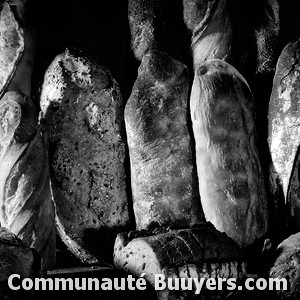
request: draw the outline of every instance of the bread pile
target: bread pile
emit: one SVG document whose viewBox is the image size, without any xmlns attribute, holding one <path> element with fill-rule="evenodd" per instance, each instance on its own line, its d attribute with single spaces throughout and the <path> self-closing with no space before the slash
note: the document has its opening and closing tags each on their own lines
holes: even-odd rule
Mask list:
<svg viewBox="0 0 300 300">
<path fill-rule="evenodd" d="M 43 72 L 38 93 L 32 92 L 32 74 L 35 67 L 36 38 L 35 31 L 26 21 L 26 1 L 7 0 L 1 2 L 0 27 L 0 225 L 15 236 L 40 256 L 42 274 L 56 267 L 56 240 L 57 236 L 77 259 L 85 264 L 113 263 L 116 268 L 138 277 L 145 273 L 145 279 L 154 286 L 156 273 L 171 278 L 235 278 L 240 282 L 253 275 L 289 278 L 291 292 L 277 294 L 282 298 L 299 295 L 298 262 L 300 242 L 298 235 L 300 221 L 299 170 L 299 72 L 300 42 L 296 39 L 280 49 L 280 3 L 275 0 L 251 1 L 242 6 L 239 0 L 184 0 L 178 5 L 183 28 L 176 37 L 170 24 L 170 13 L 166 13 L 166 2 L 159 0 L 129 0 L 127 13 L 129 53 L 137 68 L 129 97 L 125 97 L 113 73 L 105 65 L 105 61 L 82 48 L 69 46 L 53 56 Z M 167 289 L 156 293 L 159 299 L 218 299 L 240 296 L 240 291 L 205 291 L 197 296 L 194 291 L 172 291 Z M 25 258 L 20 267 L 12 262 L 10 271 L 18 272 L 31 267 L 31 259 L 28 267 Z M 258 89 L 272 79 L 263 92 Z M 18 244 L 20 256 L 24 254 L 23 247 Z M 247 11 L 257 15 L 248 17 Z M 37 101 L 31 101 L 33 93 Z"/>
</svg>

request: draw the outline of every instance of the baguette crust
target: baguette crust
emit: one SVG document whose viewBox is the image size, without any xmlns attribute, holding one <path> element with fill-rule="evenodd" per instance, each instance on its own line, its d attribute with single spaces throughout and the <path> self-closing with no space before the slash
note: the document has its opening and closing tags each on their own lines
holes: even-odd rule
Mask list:
<svg viewBox="0 0 300 300">
<path fill-rule="evenodd" d="M 0 178 L 0 192 L 1 214 L 0 219 L 1 225 L 7 228 L 24 242 L 36 249 L 42 259 L 42 267 L 44 271 L 53 268 L 55 263 L 55 237 L 54 214 L 54 206 L 51 200 L 49 182 L 48 159 L 46 147 L 44 140 L 41 134 L 37 129 L 37 114 L 33 105 L 28 98 L 17 92 L 7 92 L 2 99 L 0 105 L 0 114 L 1 118 L 0 127 L 0 166 L 2 171 Z"/>
<path fill-rule="evenodd" d="M 191 114 L 196 145 L 196 155 L 200 194 L 203 210 L 207 220 L 212 222 L 218 230 L 225 232 L 242 247 L 249 246 L 258 239 L 263 237 L 267 230 L 267 217 L 268 213 L 263 178 L 257 151 L 255 144 L 256 136 L 253 112 L 253 98 L 250 90 L 245 80 L 235 68 L 222 60 L 210 60 L 199 66 L 193 85 L 191 95 Z"/>
<path fill-rule="evenodd" d="M 299 229 L 300 216 L 299 211 L 300 203 L 298 193 L 299 188 L 298 173 L 298 164 L 300 137 L 300 115 L 298 107 L 300 103 L 300 100 L 298 91 L 300 87 L 300 79 L 299 74 L 300 66 L 299 62 L 300 54 L 300 40 L 296 40 L 286 45 L 279 58 L 276 69 L 271 97 L 269 105 L 268 124 L 268 140 L 273 166 L 273 171 L 271 174 L 271 187 L 273 195 L 277 195 L 282 196 L 279 192 L 281 189 L 283 192 L 283 199 L 277 197 L 276 201 L 278 202 L 283 200 L 287 203 L 291 222 Z"/>
<path fill-rule="evenodd" d="M 2 7 L 0 15 L 0 98 L 2 97 L 9 83 L 14 75 L 24 50 L 25 45 L 24 38 L 24 32 L 17 21 L 13 12 L 12 8 L 9 3 L 5 2 Z"/>
<path fill-rule="evenodd" d="M 259 24 L 258 28 L 255 29 L 255 33 L 257 50 L 257 68 L 256 73 L 263 74 L 275 71 L 277 59 L 277 55 L 278 41 L 280 26 L 279 9 L 279 4 L 277 0 L 264 0 L 264 14 L 262 19 Z"/>
<path fill-rule="evenodd" d="M 161 43 L 164 29 L 161 16 L 160 9 L 159 0 L 129 0 L 128 5 L 128 15 L 130 28 L 131 38 L 131 45 L 135 58 L 141 61 L 143 57 L 148 51 L 159 48 Z"/>
<path fill-rule="evenodd" d="M 143 61 L 139 69 L 139 74 L 125 108 L 125 120 L 130 157 L 132 194 L 137 230 L 146 229 L 153 225 L 162 226 L 170 226 L 182 228 L 203 220 L 196 180 L 195 168 L 193 164 L 191 151 L 190 138 L 187 126 L 187 119 L 188 75 L 186 66 L 162 52 L 154 51 L 144 56 Z"/>
<path fill-rule="evenodd" d="M 113 247 L 113 237 L 117 232 L 126 230 L 130 224 L 126 187 L 124 163 L 126 153 L 125 148 L 124 108 L 123 101 L 117 84 L 106 69 L 77 49 L 68 49 L 56 57 L 46 72 L 41 95 L 41 104 L 42 115 L 48 127 L 50 156 L 50 173 L 53 198 L 56 204 L 56 218 L 58 231 L 62 239 L 72 252 L 84 262 L 93 263 L 101 261 L 103 257 L 109 256 Z M 94 241 L 102 238 L 107 241 L 104 245 Z"/>
</svg>

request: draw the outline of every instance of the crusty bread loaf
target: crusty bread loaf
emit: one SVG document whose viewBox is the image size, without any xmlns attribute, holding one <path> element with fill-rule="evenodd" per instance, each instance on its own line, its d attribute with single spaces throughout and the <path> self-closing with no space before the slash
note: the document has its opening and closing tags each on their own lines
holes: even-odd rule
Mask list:
<svg viewBox="0 0 300 300">
<path fill-rule="evenodd" d="M 131 40 L 131 47 L 136 58 L 141 61 L 143 57 L 149 50 L 159 48 L 161 41 L 162 43 L 163 32 L 164 28 L 161 16 L 159 0 L 128 0 L 128 15 L 130 28 Z"/>
<path fill-rule="evenodd" d="M 54 206 L 50 196 L 49 177 L 46 145 L 43 137 L 37 128 L 38 122 L 37 113 L 29 98 L 18 92 L 6 92 L 0 102 L 0 167 L 1 171 L 0 176 L 0 199 L 1 209 L 0 218 L 1 226 L 7 228 L 13 233 L 26 243 L 37 250 L 42 259 L 42 266 L 43 270 L 54 268 L 55 262 L 55 243 Z"/>
<path fill-rule="evenodd" d="M 124 104 L 117 84 L 108 71 L 97 62 L 80 51 L 75 49 L 67 49 L 64 53 L 58 55 L 47 69 L 42 88 L 40 104 L 43 118 L 47 124 L 49 134 L 50 172 L 53 197 L 56 205 L 56 219 L 58 231 L 63 241 L 76 256 L 86 262 L 92 263 L 101 260 L 102 255 L 111 255 L 114 239 L 113 235 L 117 232 L 127 230 L 130 222 L 127 198 L 124 163 L 125 159 L 125 143 Z M 101 238 L 107 242 L 101 244 Z"/>
<path fill-rule="evenodd" d="M 1 11 L 0 16 L 0 77 L 0 97 L 2 96 L 6 88 L 16 71 L 19 62 L 24 51 L 25 45 L 24 36 L 24 32 L 17 20 L 15 16 L 12 8 L 8 2 L 4 2 L 2 6 L 0 6 Z"/>
<path fill-rule="evenodd" d="M 7 229 L 0 226 L 0 283 L 8 279 L 10 275 L 15 274 L 19 274 L 23 278 L 33 277 L 39 275 L 39 265 L 38 256 L 34 254 L 27 244 L 23 242 Z"/>
<path fill-rule="evenodd" d="M 264 13 L 260 19 L 255 29 L 255 33 L 257 52 L 257 64 L 256 73 L 263 74 L 275 71 L 277 59 L 279 31 L 280 29 L 279 4 L 277 0 L 264 0 L 263 3 L 264 9 Z"/>
<path fill-rule="evenodd" d="M 245 24 L 236 24 L 241 20 L 237 16 L 237 10 L 242 10 L 238 3 L 227 0 L 214 0 L 210 1 L 196 0 L 184 0 L 184 18 L 187 28 L 192 31 L 191 43 L 191 47 L 193 59 L 194 71 L 196 71 L 199 64 L 209 59 L 221 59 L 235 66 L 239 71 L 243 70 L 244 64 L 247 54 L 247 47 L 248 33 L 245 27 Z"/>
<path fill-rule="evenodd" d="M 183 0 L 183 14 L 184 22 L 186 26 L 191 33 L 196 29 L 206 15 L 208 6 L 210 5 L 209 1 L 205 0 Z"/>
<path fill-rule="evenodd" d="M 208 61 L 200 65 L 194 79 L 191 95 L 190 105 L 196 149 L 196 156 L 201 202 L 206 219 L 212 222 L 218 230 L 225 232 L 242 247 L 249 246 L 266 233 L 267 229 L 268 212 L 263 177 L 255 143 L 256 137 L 253 109 L 253 98 L 250 90 L 245 80 L 235 68 L 224 61 L 215 59 Z"/>
<path fill-rule="evenodd" d="M 244 258 L 237 244 L 224 233 L 218 232 L 210 222 L 201 224 L 189 229 L 175 230 L 151 236 L 135 238 L 131 240 L 127 234 L 119 234 L 115 242 L 114 253 L 114 263 L 116 267 L 121 269 L 138 277 L 145 272 L 145 278 L 150 284 L 155 285 L 155 274 L 163 274 L 169 278 L 184 277 L 206 278 L 219 276 L 225 278 L 234 277 L 238 277 L 246 274 Z M 168 299 L 169 290 L 159 294 L 160 299 Z"/>
<path fill-rule="evenodd" d="M 188 90 L 189 86 L 187 69 L 185 65 L 173 59 L 165 53 L 157 51 L 152 51 L 145 55 L 139 70 L 139 74 L 125 108 L 125 120 L 130 157 L 132 194 L 137 230 L 145 229 L 154 224 L 161 226 L 177 226 L 182 227 L 191 225 L 203 219 L 197 186 L 195 169 L 192 158 L 189 132 L 187 128 L 187 112 Z"/>
<path fill-rule="evenodd" d="M 276 260 L 270 270 L 269 277 L 274 278 L 284 279 L 288 282 L 285 290 L 281 286 L 281 290 L 275 290 L 280 299 L 299 299 L 300 293 L 300 288 L 299 284 L 300 276 L 300 233 L 292 235 L 280 243 L 277 249 L 278 255 Z"/>
<path fill-rule="evenodd" d="M 10 18 L 14 17 L 14 21 L 10 21 L 8 20 L 4 23 L 2 28 L 8 32 L 12 32 L 16 31 L 18 34 L 18 40 L 21 53 L 18 53 L 19 57 L 11 61 L 4 57 L 6 63 L 9 62 L 13 72 L 7 85 L 5 91 L 18 91 L 29 97 L 31 96 L 31 79 L 33 70 L 36 41 L 36 36 L 35 29 L 31 26 L 29 26 L 25 16 L 27 6 L 27 0 L 5 0 L 2 8 L 7 10 L 6 15 L 9 11 L 12 14 Z M 18 43 L 14 42 L 14 43 L 9 42 L 6 36 L 4 43 L 8 55 L 11 56 L 17 48 Z"/>
<path fill-rule="evenodd" d="M 298 164 L 298 154 L 300 142 L 300 112 L 298 108 L 300 101 L 298 90 L 300 86 L 300 81 L 299 70 L 300 66 L 299 62 L 300 54 L 300 40 L 295 40 L 284 47 L 277 63 L 272 92 L 269 105 L 268 122 L 268 141 L 273 165 L 270 179 L 271 183 L 271 189 L 276 202 L 284 201 L 276 198 L 281 196 L 288 205 L 290 220 L 297 229 L 299 229 L 300 221 L 300 215 L 299 211 L 300 205 L 299 197 Z M 281 189 L 284 194 L 280 193 Z M 281 214 L 284 212 L 277 212 Z"/>
<path fill-rule="evenodd" d="M 16 274 L 20 275 L 20 279 L 29 278 L 35 278 L 40 276 L 40 260 L 34 249 L 30 249 L 28 245 L 23 242 L 8 230 L 6 228 L 0 227 L 0 299 L 3 300 L 26 299 L 32 299 L 32 291 L 26 291 L 25 294 L 23 289 L 18 291 L 14 290 L 11 290 L 8 284 L 8 280 L 11 275 Z M 17 283 L 17 279 L 13 280 L 13 284 Z"/>
<path fill-rule="evenodd" d="M 193 32 L 192 41 L 191 45 L 193 58 L 194 70 L 196 70 L 198 65 L 208 59 L 216 58 L 225 60 L 232 63 L 232 58 L 231 54 L 232 46 L 233 31 L 231 19 L 227 7 L 227 0 L 214 0 L 206 2 L 206 10 L 203 18 Z"/>
</svg>

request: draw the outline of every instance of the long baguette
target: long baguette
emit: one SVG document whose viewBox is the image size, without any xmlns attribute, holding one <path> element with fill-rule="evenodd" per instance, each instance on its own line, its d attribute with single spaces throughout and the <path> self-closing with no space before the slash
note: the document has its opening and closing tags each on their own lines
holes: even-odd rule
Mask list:
<svg viewBox="0 0 300 300">
<path fill-rule="evenodd" d="M 135 57 L 140 61 L 141 61 L 144 55 L 150 50 L 160 48 L 162 42 L 163 36 L 164 27 L 161 16 L 160 5 L 159 0 L 129 0 L 128 5 L 128 15 L 130 28 L 131 40 L 131 46 Z"/>
<path fill-rule="evenodd" d="M 152 51 L 144 56 L 137 79 L 125 108 L 125 120 L 131 167 L 131 180 L 133 203 L 137 230 L 146 229 L 155 224 L 159 226 L 178 226 L 182 228 L 203 220 L 196 180 L 195 168 L 192 158 L 190 138 L 187 125 L 188 75 L 186 66 L 170 57 L 165 53 L 157 51 Z"/>
<path fill-rule="evenodd" d="M 298 168 L 300 137 L 299 139 L 300 112 L 298 108 L 300 101 L 298 91 L 300 84 L 299 70 L 300 68 L 299 60 L 300 56 L 300 40 L 294 40 L 285 46 L 280 55 L 276 68 L 272 92 L 269 104 L 268 125 L 268 140 L 272 161 L 272 169 L 270 175 L 271 191 L 277 204 L 283 202 L 287 204 L 289 219 L 294 229 L 299 229 L 299 224 L 300 216 L 299 211 L 300 203 L 298 193 L 299 189 L 298 172 Z M 277 211 L 278 218 L 285 212 Z"/>
<path fill-rule="evenodd" d="M 236 69 L 224 61 L 215 59 L 207 61 L 200 65 L 194 79 L 191 95 L 191 114 L 196 145 L 196 156 L 201 202 L 206 219 L 214 224 L 218 230 L 225 232 L 242 247 L 249 246 L 264 235 L 267 231 L 268 212 L 263 177 L 255 143 L 256 139 L 256 134 L 253 111 L 253 98 L 250 90 L 245 80 Z"/>
<path fill-rule="evenodd" d="M 0 203 L 1 207 L 0 220 L 2 226 L 7 228 L 24 242 L 36 249 L 42 259 L 42 267 L 44 271 L 53 268 L 55 264 L 55 237 L 54 214 L 54 206 L 50 196 L 48 164 L 46 144 L 42 135 L 37 129 L 38 121 L 35 109 L 29 98 L 17 92 L 6 92 L 0 103 L 0 165 L 1 169 L 0 180 Z"/>
</svg>

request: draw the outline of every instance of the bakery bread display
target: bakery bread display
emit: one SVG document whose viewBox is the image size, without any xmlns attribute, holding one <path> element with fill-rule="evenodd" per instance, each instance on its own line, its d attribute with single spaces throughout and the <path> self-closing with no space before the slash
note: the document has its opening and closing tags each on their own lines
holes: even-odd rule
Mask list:
<svg viewBox="0 0 300 300">
<path fill-rule="evenodd" d="M 124 103 L 117 84 L 108 71 L 95 60 L 86 56 L 82 51 L 68 48 L 54 59 L 46 71 L 42 87 L 40 104 L 42 113 L 42 119 L 47 129 L 49 141 L 50 174 L 52 194 L 56 207 L 56 219 L 57 229 L 63 241 L 73 253 L 84 262 L 93 263 L 101 261 L 102 256 L 109 255 L 110 245 L 113 246 L 114 236 L 117 232 L 126 230 L 130 223 L 128 202 L 126 189 L 125 166 L 126 151 L 125 144 Z M 102 244 L 101 239 L 105 239 L 106 243 Z"/>
<path fill-rule="evenodd" d="M 150 226 L 174 226 L 180 227 L 189 226 L 204 219 L 203 218 L 196 179 L 196 170 L 192 158 L 191 142 L 187 125 L 187 112 L 189 81 L 187 69 L 185 65 L 173 59 L 165 53 L 155 50 L 145 55 L 139 68 L 139 73 L 130 97 L 127 102 L 125 109 L 125 117 L 127 140 L 129 149 L 131 172 L 131 182 L 133 205 L 137 230 L 146 229 Z"/>
<path fill-rule="evenodd" d="M 201 201 L 206 220 L 212 222 L 216 228 L 222 232 L 226 232 L 228 236 L 235 240 L 239 246 L 246 247 L 263 237 L 267 231 L 268 223 L 268 210 L 263 177 L 256 147 L 256 131 L 253 111 L 254 107 L 253 98 L 248 84 L 238 71 L 231 65 L 221 60 L 216 59 L 207 61 L 198 67 L 191 92 L 190 105 L 194 136 L 196 144 L 196 157 Z"/>
</svg>

